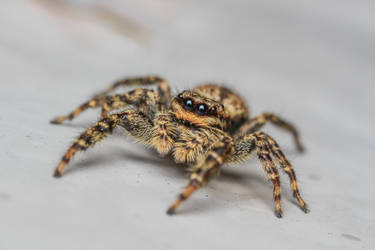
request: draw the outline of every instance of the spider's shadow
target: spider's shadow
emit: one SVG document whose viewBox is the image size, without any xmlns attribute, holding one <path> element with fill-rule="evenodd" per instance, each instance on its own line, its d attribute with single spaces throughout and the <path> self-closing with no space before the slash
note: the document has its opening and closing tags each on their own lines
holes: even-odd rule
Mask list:
<svg viewBox="0 0 375 250">
<path fill-rule="evenodd" d="M 233 200 L 233 196 L 236 196 L 236 202 L 240 202 L 250 199 L 256 199 L 261 201 L 273 210 L 272 193 L 272 184 L 268 182 L 265 177 L 248 171 L 239 172 L 234 168 L 250 168 L 255 171 L 263 171 L 254 159 L 239 166 L 231 166 L 233 167 L 224 166 L 216 179 L 226 185 L 219 185 L 218 182 L 210 182 L 205 189 L 208 196 L 215 196 L 222 200 Z M 154 150 L 148 149 L 146 151 L 148 156 L 145 156 L 144 152 L 138 154 L 133 151 L 126 151 L 117 146 L 106 149 L 106 153 L 92 155 L 86 159 L 72 164 L 64 173 L 69 174 L 76 172 L 85 171 L 89 168 L 101 168 L 104 166 L 110 166 L 114 160 L 128 160 L 142 162 L 144 166 L 149 166 L 153 168 L 157 166 L 169 176 L 177 178 L 185 183 L 188 178 L 188 174 L 186 170 L 187 165 L 179 164 L 174 163 L 173 159 L 170 155 L 162 159 Z M 200 211 L 209 211 L 213 207 L 207 199 L 195 199 L 194 203 L 188 203 L 185 207 L 180 209 L 179 213 L 185 213 Z M 75 124 L 67 123 L 62 126 L 74 128 L 85 128 L 89 127 L 88 123 Z M 284 195 L 284 199 L 289 201 L 298 206 L 298 203 L 289 195 Z M 122 133 L 118 130 L 116 130 L 113 137 L 117 137 Z M 228 189 L 228 184 L 231 187 Z M 288 191 L 288 188 L 283 189 Z M 177 193 L 181 190 L 176 190 Z M 237 194 L 242 192 L 242 195 Z M 215 207 L 216 211 L 219 208 Z"/>
<path fill-rule="evenodd" d="M 96 124 L 94 123 L 96 122 L 92 122 L 86 121 L 87 122 L 82 121 L 84 122 L 74 123 L 69 122 L 58 124 L 52 124 L 52 126 L 63 127 L 67 128 L 80 129 L 82 130 L 82 132 L 86 129 Z M 93 121 L 99 121 L 100 119 L 101 118 L 97 118 L 97 119 Z"/>
<path fill-rule="evenodd" d="M 177 169 L 175 172 L 180 174 L 181 178 L 184 171 L 176 171 L 182 167 L 174 163 L 169 156 L 165 158 L 161 158 L 157 153 L 150 149 L 146 149 L 147 155 L 134 153 L 134 152 L 125 151 L 121 148 L 112 146 L 112 147 L 107 148 L 105 153 L 99 153 L 92 155 L 88 158 L 71 164 L 67 170 L 66 168 L 65 174 L 70 174 L 74 172 L 79 172 L 87 169 L 88 168 L 103 168 L 103 166 L 110 166 L 113 161 L 120 161 L 128 160 L 141 162 L 146 164 L 143 165 L 149 165 L 155 167 L 155 166 L 167 168 L 168 173 L 173 169 Z"/>
<path fill-rule="evenodd" d="M 260 200 L 273 211 L 272 192 L 272 184 L 268 182 L 264 176 L 247 171 L 240 171 L 234 168 L 251 168 L 255 171 L 262 171 L 261 167 L 257 165 L 256 161 L 250 161 L 239 166 L 224 166 L 219 175 L 214 182 L 209 183 L 204 192 L 210 197 L 215 197 L 220 200 L 238 202 L 240 203 L 250 199 Z M 162 159 L 153 149 L 146 149 L 147 155 L 146 157 L 143 149 L 141 153 L 136 153 L 133 151 L 125 151 L 117 146 L 113 146 L 106 149 L 105 153 L 95 154 L 84 160 L 74 163 L 66 170 L 66 174 L 71 174 L 76 172 L 85 171 L 89 168 L 103 168 L 103 166 L 111 166 L 112 161 L 119 161 L 130 160 L 144 163 L 141 167 L 157 167 L 167 175 L 182 181 L 184 186 L 188 178 L 188 174 L 186 170 L 187 165 L 179 164 L 174 163 L 173 159 L 170 155 Z M 181 207 L 178 213 L 193 213 L 212 210 L 212 204 L 206 199 L 199 198 L 191 202 L 187 202 L 186 206 Z M 175 190 L 177 194 L 181 190 Z M 216 206 L 215 210 L 221 208 Z"/>
</svg>

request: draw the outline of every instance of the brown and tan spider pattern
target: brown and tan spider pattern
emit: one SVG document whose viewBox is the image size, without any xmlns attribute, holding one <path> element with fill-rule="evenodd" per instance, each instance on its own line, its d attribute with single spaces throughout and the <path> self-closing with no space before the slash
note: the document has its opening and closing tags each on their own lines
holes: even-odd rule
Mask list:
<svg viewBox="0 0 375 250">
<path fill-rule="evenodd" d="M 217 174 L 221 166 L 241 162 L 249 159 L 253 152 L 256 152 L 262 166 L 273 185 L 273 193 L 275 205 L 275 213 L 277 217 L 282 217 L 280 177 L 275 162 L 286 172 L 289 177 L 294 197 L 303 211 L 307 212 L 307 206 L 301 196 L 297 185 L 295 173 L 291 164 L 284 155 L 276 141 L 271 136 L 259 130 L 268 122 L 292 133 L 299 152 L 303 150 L 296 129 L 290 123 L 271 113 L 265 113 L 249 119 L 249 110 L 244 100 L 229 89 L 215 84 L 200 85 L 192 90 L 179 93 L 176 97 L 172 97 L 169 85 L 164 79 L 156 76 L 149 77 L 127 78 L 116 82 L 106 90 L 80 106 L 67 116 L 58 117 L 51 123 L 58 124 L 66 120 L 71 120 L 85 110 L 91 108 L 101 108 L 101 118 L 94 126 L 89 128 L 79 136 L 65 154 L 55 170 L 54 177 L 61 177 L 67 164 L 77 152 L 85 150 L 106 138 L 117 127 L 123 128 L 129 136 L 149 147 L 153 148 L 161 155 L 171 154 L 177 163 L 184 163 L 191 166 L 191 175 L 187 186 L 166 212 L 172 215 L 183 201 Z M 157 84 L 157 90 L 138 88 L 126 93 L 109 95 L 119 86 L 136 86 Z"/>
</svg>

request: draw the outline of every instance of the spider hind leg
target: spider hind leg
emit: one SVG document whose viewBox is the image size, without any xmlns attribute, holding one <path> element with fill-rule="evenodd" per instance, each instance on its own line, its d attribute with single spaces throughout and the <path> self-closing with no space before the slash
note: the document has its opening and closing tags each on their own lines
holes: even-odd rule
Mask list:
<svg viewBox="0 0 375 250">
<path fill-rule="evenodd" d="M 69 114 L 65 116 L 59 116 L 51 121 L 52 124 L 60 124 L 66 120 L 72 120 L 87 109 L 94 108 L 102 108 L 101 118 L 105 117 L 111 110 L 119 109 L 131 105 L 140 106 L 144 108 L 147 106 L 154 106 L 158 104 L 163 107 L 167 106 L 171 99 L 171 91 L 168 83 L 162 78 L 155 76 L 149 76 L 147 77 L 125 78 L 114 83 L 106 90 L 94 96 L 93 98 L 79 106 Z M 110 96 L 110 93 L 122 86 L 154 85 L 152 84 L 156 84 L 158 88 L 158 94 L 151 90 L 140 88 L 130 91 L 124 94 Z M 144 99 L 150 100 L 154 99 L 154 103 L 144 103 Z M 147 95 L 154 93 L 151 97 Z"/>
<path fill-rule="evenodd" d="M 158 94 L 154 90 L 138 88 L 123 94 L 121 94 L 110 96 L 95 97 L 81 105 L 73 111 L 67 116 L 60 116 L 50 122 L 54 124 L 59 124 L 66 120 L 72 120 L 85 110 L 92 108 L 102 107 L 101 118 L 105 117 L 110 112 L 114 110 L 118 110 L 126 107 L 130 105 L 133 105 L 137 107 L 142 111 L 152 116 L 156 111 L 160 109 L 160 99 Z"/>
</svg>

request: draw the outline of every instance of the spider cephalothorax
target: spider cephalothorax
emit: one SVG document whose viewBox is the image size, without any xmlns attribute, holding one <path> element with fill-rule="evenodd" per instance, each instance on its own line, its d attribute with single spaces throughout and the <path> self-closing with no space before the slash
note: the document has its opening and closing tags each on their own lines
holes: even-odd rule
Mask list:
<svg viewBox="0 0 375 250">
<path fill-rule="evenodd" d="M 228 123 L 229 118 L 226 112 L 225 113 L 224 105 L 215 101 L 200 95 L 198 93 L 191 91 L 184 91 L 171 101 L 171 111 L 179 122 L 192 126 L 208 128 L 209 127 L 215 127 L 221 129 L 227 129 L 229 122 Z"/>
<path fill-rule="evenodd" d="M 190 91 L 184 91 L 172 99 L 169 86 L 164 79 L 154 76 L 136 78 L 126 78 L 115 83 L 109 88 L 83 104 L 67 116 L 59 117 L 51 122 L 57 124 L 65 120 L 71 120 L 83 111 L 89 108 L 102 108 L 101 119 L 93 126 L 80 135 L 65 154 L 55 171 L 55 177 L 61 177 L 65 167 L 76 152 L 85 150 L 107 137 L 115 127 L 123 127 L 128 135 L 140 142 L 155 149 L 162 155 L 171 154 L 177 163 L 186 163 L 190 165 L 192 171 L 188 185 L 175 202 L 168 209 L 168 214 L 174 213 L 177 207 L 197 189 L 205 184 L 219 171 L 221 166 L 247 160 L 253 152 L 257 153 L 259 159 L 268 177 L 274 185 L 275 214 L 281 218 L 281 197 L 280 178 L 274 159 L 289 176 L 294 196 L 303 211 L 308 212 L 307 207 L 299 192 L 293 167 L 287 159 L 274 139 L 259 129 L 266 123 L 270 122 L 292 133 L 298 149 L 303 150 L 296 129 L 289 123 L 270 113 L 265 113 L 250 119 L 248 108 L 245 101 L 239 96 L 227 88 L 213 84 L 201 85 Z M 121 86 L 151 85 L 157 84 L 158 90 L 139 88 L 123 94 L 109 95 L 112 91 Z"/>
</svg>

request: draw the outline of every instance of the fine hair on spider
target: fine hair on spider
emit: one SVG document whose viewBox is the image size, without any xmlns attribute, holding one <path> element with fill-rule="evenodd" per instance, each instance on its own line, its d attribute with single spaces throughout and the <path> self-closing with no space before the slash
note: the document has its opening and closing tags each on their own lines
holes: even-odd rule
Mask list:
<svg viewBox="0 0 375 250">
<path fill-rule="evenodd" d="M 86 150 L 109 136 L 115 128 L 119 127 L 125 130 L 126 134 L 137 141 L 156 150 L 161 155 L 171 154 L 175 162 L 188 164 L 192 170 L 187 186 L 180 194 L 177 199 L 167 210 L 167 214 L 174 214 L 179 205 L 199 188 L 208 183 L 218 172 L 223 165 L 232 164 L 248 160 L 255 152 L 268 178 L 272 183 L 276 217 L 282 217 L 280 177 L 276 165 L 277 163 L 288 176 L 293 194 L 303 212 L 308 212 L 307 205 L 302 198 L 297 184 L 295 172 L 291 164 L 285 156 L 277 142 L 270 135 L 260 130 L 266 123 L 270 123 L 292 134 L 298 151 L 302 152 L 303 148 L 297 131 L 291 123 L 272 113 L 264 113 L 250 118 L 250 111 L 244 99 L 228 88 L 215 84 L 202 84 L 191 90 L 185 90 L 172 98 L 170 86 L 165 79 L 157 76 L 147 76 L 143 77 L 125 78 L 114 83 L 108 88 L 82 104 L 66 116 L 60 116 L 50 122 L 54 124 L 59 124 L 67 120 L 72 120 L 86 109 L 101 108 L 101 119 L 81 134 L 68 149 L 54 172 L 54 177 L 62 177 L 65 167 L 77 152 Z M 122 94 L 112 94 L 117 89 L 124 86 L 137 88 Z M 156 85 L 156 90 L 138 87 Z"/>
</svg>

